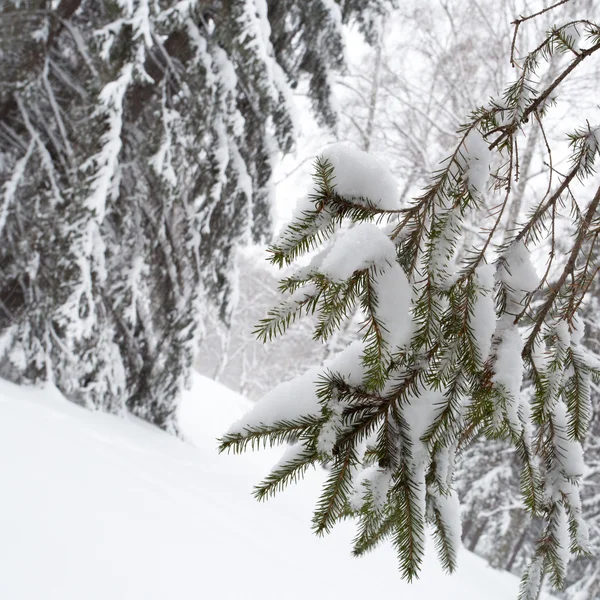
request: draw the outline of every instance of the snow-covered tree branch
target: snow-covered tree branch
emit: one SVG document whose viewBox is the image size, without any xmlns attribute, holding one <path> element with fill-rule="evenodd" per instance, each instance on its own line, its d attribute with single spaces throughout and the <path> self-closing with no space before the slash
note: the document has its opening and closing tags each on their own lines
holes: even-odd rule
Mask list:
<svg viewBox="0 0 600 600">
<path fill-rule="evenodd" d="M 591 549 L 578 485 L 585 471 L 583 448 L 591 414 L 590 388 L 599 373 L 597 360 L 582 346 L 583 326 L 579 313 L 597 272 L 596 249 L 600 192 L 594 169 L 600 150 L 600 127 L 585 121 L 568 137 L 569 170 L 561 174 L 549 166 L 547 192 L 535 202 L 531 213 L 504 238 L 498 240 L 503 216 L 510 208 L 519 178 L 521 147 L 526 123 L 539 128 L 552 166 L 552 154 L 566 151 L 550 147 L 543 124 L 551 103 L 584 63 L 600 56 L 600 25 L 582 18 L 554 26 L 534 49 L 520 57 L 518 33 L 529 19 L 517 19 L 511 57 L 517 77 L 502 96 L 475 110 L 459 131 L 459 139 L 422 194 L 405 207 L 398 202 L 398 187 L 384 165 L 365 153 L 335 145 L 315 161 L 314 191 L 297 209 L 292 221 L 270 248 L 271 261 L 281 268 L 307 256 L 310 260 L 280 282 L 285 299 L 261 322 L 258 333 L 264 340 L 284 333 L 290 324 L 307 313 L 317 315 L 314 339 L 327 340 L 358 307 L 363 317 L 362 337 L 322 366 L 275 388 L 221 440 L 221 449 L 237 451 L 262 444 L 291 443 L 290 450 L 255 492 L 262 499 L 297 479 L 312 465 L 326 462 L 331 469 L 314 513 L 314 531 L 324 534 L 339 520 L 353 516 L 359 524 L 353 550 L 358 556 L 388 538 L 396 549 L 402 576 L 412 580 L 421 566 L 427 524 L 431 525 L 441 563 L 453 571 L 461 534 L 458 499 L 454 484 L 457 458 L 478 437 L 508 441 L 521 462 L 520 493 L 527 510 L 544 524 L 522 584 L 521 598 L 537 599 L 546 573 L 555 587 L 562 587 L 571 554 L 587 555 Z M 458 254 L 458 244 L 464 222 L 481 223 L 477 244 Z M 563 256 L 556 251 L 563 214 L 569 215 L 574 234 Z M 552 248 L 540 277 L 531 254 L 542 241 Z M 482 199 L 489 192 L 494 194 L 493 208 L 485 211 Z"/>
</svg>

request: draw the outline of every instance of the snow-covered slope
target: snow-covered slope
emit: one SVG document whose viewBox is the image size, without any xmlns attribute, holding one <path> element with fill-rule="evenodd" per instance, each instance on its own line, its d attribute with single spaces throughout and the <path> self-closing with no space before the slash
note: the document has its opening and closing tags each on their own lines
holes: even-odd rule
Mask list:
<svg viewBox="0 0 600 600">
<path fill-rule="evenodd" d="M 443 575 L 431 552 L 420 581 L 410 586 L 399 579 L 392 550 L 385 547 L 362 559 L 349 557 L 350 525 L 321 540 L 310 533 L 310 512 L 323 474 L 311 473 L 305 483 L 262 505 L 251 498 L 250 489 L 278 456 L 274 451 L 239 457 L 216 455 L 214 439 L 249 406 L 246 400 L 213 382 L 197 376 L 193 390 L 185 396 L 181 411 L 182 428 L 195 446 L 184 443 L 134 419 L 125 420 L 88 411 L 64 400 L 56 390 L 24 389 L 0 380 L 0 600 L 59 600 L 308 599 L 348 600 L 372 597 L 417 600 L 508 600 L 516 598 L 518 583 L 513 576 L 492 570 L 476 557 L 463 551 L 459 573 L 449 576 Z"/>
</svg>

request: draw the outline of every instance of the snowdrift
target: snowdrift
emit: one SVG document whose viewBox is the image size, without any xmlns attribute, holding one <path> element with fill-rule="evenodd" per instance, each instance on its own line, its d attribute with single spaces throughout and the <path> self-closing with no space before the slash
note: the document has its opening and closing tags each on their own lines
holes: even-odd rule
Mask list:
<svg viewBox="0 0 600 600">
<path fill-rule="evenodd" d="M 56 390 L 21 388 L 0 380 L 0 600 L 66 600 L 303 599 L 362 599 L 370 597 L 411 600 L 511 600 L 517 597 L 518 579 L 487 567 L 483 560 L 463 550 L 458 573 L 451 576 L 443 574 L 430 547 L 421 580 L 409 586 L 398 577 L 393 551 L 385 546 L 365 558 L 353 559 L 348 552 L 353 526 L 344 524 L 330 536 L 320 540 L 310 533 L 311 508 L 317 496 L 323 473 L 311 472 L 304 483 L 261 505 L 250 496 L 252 487 L 281 453 L 273 450 L 239 457 L 217 455 L 215 439 L 250 406 L 247 400 L 199 375 L 183 400 L 180 415 L 183 431 L 191 443 L 184 443 L 140 421 L 90 412 L 64 400 Z"/>
</svg>

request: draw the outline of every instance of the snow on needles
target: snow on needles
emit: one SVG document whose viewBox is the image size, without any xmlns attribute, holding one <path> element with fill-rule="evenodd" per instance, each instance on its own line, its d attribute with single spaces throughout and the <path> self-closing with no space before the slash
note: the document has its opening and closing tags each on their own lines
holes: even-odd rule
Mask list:
<svg viewBox="0 0 600 600">
<path fill-rule="evenodd" d="M 358 272 L 368 271 L 368 283 L 372 288 L 374 300 L 373 312 L 388 351 L 392 352 L 399 347 L 409 343 L 414 327 L 411 314 L 412 288 L 405 273 L 397 262 L 396 246 L 383 231 L 373 224 L 364 222 L 340 232 L 326 251 L 314 257 L 308 269 L 316 269 L 333 282 L 342 283 Z M 327 371 L 339 373 L 351 385 L 362 384 L 364 368 L 363 362 L 364 342 L 353 343 L 321 368 L 315 368 L 292 380 L 278 385 L 261 399 L 247 415 L 232 426 L 228 434 L 242 433 L 246 430 L 322 413 L 316 391 L 317 382 Z M 340 145 L 335 145 L 327 150 L 324 155 L 334 167 L 336 193 L 357 202 L 367 202 L 378 207 L 395 209 L 399 205 L 397 185 L 387 168 L 377 160 L 363 152 Z M 310 199 L 306 199 L 297 206 L 292 222 L 302 220 L 309 209 Z M 321 441 L 322 449 L 332 445 L 337 424 L 333 422 Z M 277 243 L 284 248 L 294 242 L 296 238 L 284 232 Z M 335 402 L 328 409 L 334 417 L 342 410 Z M 313 224 L 316 232 L 323 223 Z M 297 291 L 305 297 L 305 287 Z M 291 303 L 297 299 L 292 295 Z"/>
<path fill-rule="evenodd" d="M 540 278 L 533 266 L 529 252 L 522 240 L 511 244 L 505 252 L 499 262 L 496 277 L 504 287 L 506 295 L 506 312 L 498 324 L 496 333 L 497 345 L 495 350 L 496 358 L 494 367 L 495 373 L 493 380 L 494 384 L 498 385 L 506 399 L 506 412 L 510 423 L 515 430 L 520 430 L 519 411 L 523 405 L 524 400 L 521 394 L 524 366 L 521 354 L 524 346 L 523 337 L 517 325 L 513 321 L 513 316 L 520 313 L 523 307 L 523 299 L 537 288 Z M 501 417 L 497 412 L 497 418 Z"/>
<path fill-rule="evenodd" d="M 475 276 L 475 283 L 477 287 L 477 298 L 475 302 L 472 314 L 469 315 L 469 325 L 473 332 L 473 336 L 479 352 L 479 357 L 482 364 L 488 359 L 490 352 L 492 339 L 496 326 L 496 316 L 494 296 L 494 281 L 495 265 L 490 264 L 488 265 L 482 265 L 476 269 Z"/>
<path fill-rule="evenodd" d="M 361 359 L 364 349 L 363 341 L 355 341 L 342 351 L 324 363 L 323 367 L 317 367 L 310 369 L 301 375 L 278 385 L 259 400 L 244 416 L 231 426 L 227 433 L 231 434 L 242 433 L 246 430 L 267 425 L 272 425 L 278 422 L 294 420 L 309 415 L 320 415 L 322 408 L 317 395 L 317 385 L 320 378 L 328 371 L 339 374 L 351 385 L 361 385 L 364 373 L 364 369 Z"/>
<path fill-rule="evenodd" d="M 348 279 L 355 271 L 373 268 L 370 275 L 372 288 L 376 296 L 375 316 L 382 328 L 382 337 L 392 350 L 409 342 L 414 329 L 410 312 L 412 299 L 412 288 L 404 272 L 396 261 L 396 247 L 384 232 L 371 223 L 360 223 L 354 227 L 342 232 L 337 238 L 319 268 L 320 272 L 337 283 Z"/>
<path fill-rule="evenodd" d="M 486 141 L 478 129 L 472 129 L 468 134 L 463 142 L 464 152 L 458 157 L 458 161 L 465 172 L 469 191 L 475 196 L 479 197 L 485 191 L 487 182 L 490 174 L 490 166 L 492 154 Z"/>
<path fill-rule="evenodd" d="M 569 424 L 569 419 L 566 404 L 561 400 L 557 400 L 553 412 L 554 440 L 554 444 L 556 448 L 556 454 L 559 460 L 562 471 L 567 478 L 572 478 L 580 476 L 585 472 L 586 468 L 582 446 L 577 440 L 571 439 L 568 434 Z"/>
<path fill-rule="evenodd" d="M 327 159 L 334 169 L 334 181 L 336 193 L 345 198 L 352 201 L 362 203 L 367 200 L 375 207 L 388 210 L 395 210 L 400 208 L 399 195 L 397 183 L 386 165 L 376 158 L 364 152 L 342 144 L 334 144 L 326 149 L 322 154 L 323 158 Z"/>
<path fill-rule="evenodd" d="M 323 262 L 319 270 L 332 281 L 341 282 L 347 279 L 356 271 L 375 266 L 384 268 L 396 263 L 396 248 L 394 244 L 385 233 L 372 223 L 365 222 L 358 224 L 352 228 L 344 231 L 338 236 Z"/>
<path fill-rule="evenodd" d="M 494 383 L 500 385 L 507 396 L 506 401 L 506 410 L 511 424 L 515 430 L 519 430 L 520 424 L 518 413 L 521 402 L 521 390 L 524 367 L 521 354 L 523 349 L 524 342 L 517 326 L 511 324 L 500 329 L 499 340 L 496 350 L 495 373 L 493 379 Z"/>
<path fill-rule="evenodd" d="M 382 337 L 392 351 L 409 343 L 414 330 L 414 323 L 411 316 L 412 288 L 403 270 L 398 264 L 396 262 L 388 268 L 377 274 L 374 279 L 373 286 L 377 299 L 375 315 L 382 327 Z"/>
<path fill-rule="evenodd" d="M 497 274 L 499 278 L 507 288 L 507 292 L 513 304 L 512 306 L 507 306 L 507 312 L 512 312 L 517 309 L 526 294 L 533 292 L 539 286 L 540 278 L 532 263 L 530 254 L 522 240 L 511 244 L 503 256 L 504 261 L 500 261 Z"/>
<path fill-rule="evenodd" d="M 289 381 L 284 382 L 278 385 L 265 395 L 246 415 L 231 426 L 227 433 L 231 434 L 242 433 L 246 430 L 285 421 L 293 420 L 306 415 L 320 415 L 321 409 L 316 393 L 316 382 L 321 372 L 320 368 L 312 368 L 303 374 Z"/>
</svg>

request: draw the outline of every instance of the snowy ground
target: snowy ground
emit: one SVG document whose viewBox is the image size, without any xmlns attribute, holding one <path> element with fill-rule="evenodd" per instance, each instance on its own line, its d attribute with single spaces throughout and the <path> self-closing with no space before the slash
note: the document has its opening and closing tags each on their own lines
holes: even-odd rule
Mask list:
<svg viewBox="0 0 600 600">
<path fill-rule="evenodd" d="M 267 470 L 278 454 L 272 451 L 239 457 L 216 455 L 214 439 L 249 406 L 245 399 L 209 380 L 197 376 L 193 390 L 185 397 L 181 412 L 182 427 L 195 446 L 185 444 L 144 423 L 90 412 L 66 401 L 56 391 L 19 388 L 0 380 L 0 600 L 82 600 L 285 599 L 363 599 L 371 596 L 408 600 L 509 600 L 517 598 L 517 578 L 493 570 L 473 554 L 462 552 L 459 572 L 450 577 L 443 574 L 430 553 L 421 580 L 409 586 L 397 574 L 393 552 L 385 547 L 362 559 L 349 557 L 350 525 L 342 527 L 332 535 L 320 540 L 310 533 L 310 513 L 322 474 L 314 472 L 305 483 L 262 505 L 250 498 L 251 487 Z"/>
</svg>

